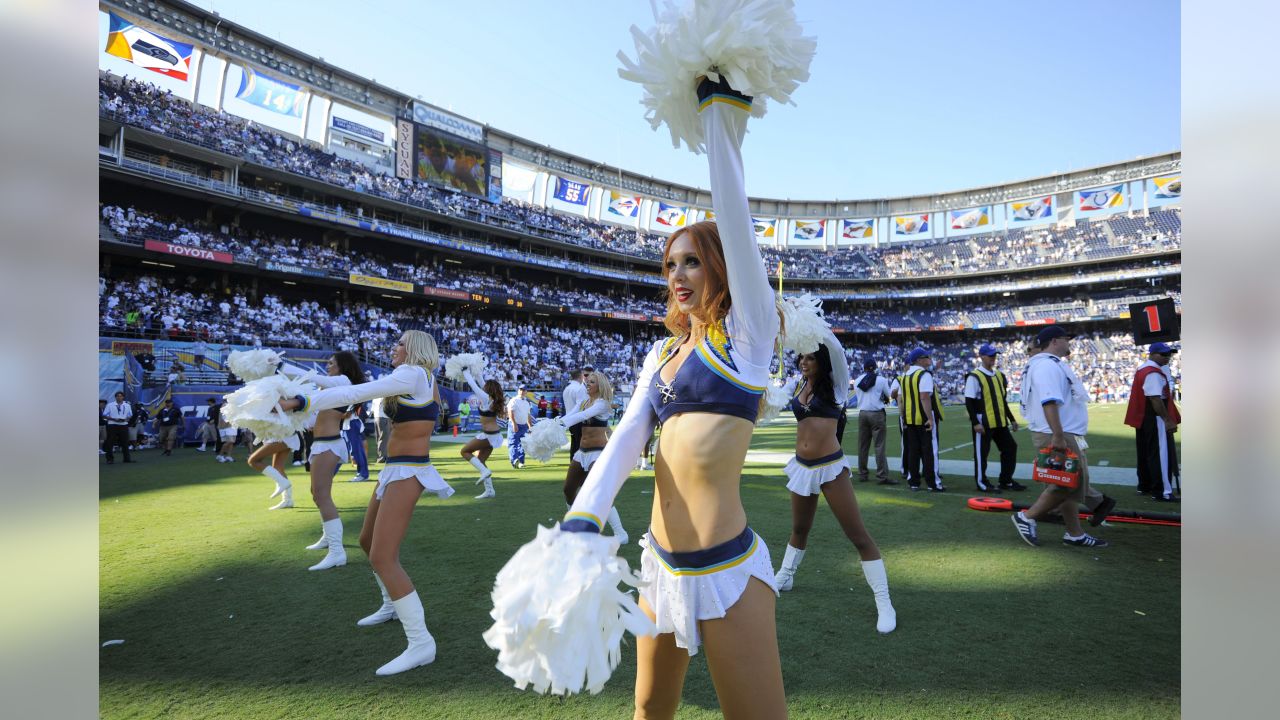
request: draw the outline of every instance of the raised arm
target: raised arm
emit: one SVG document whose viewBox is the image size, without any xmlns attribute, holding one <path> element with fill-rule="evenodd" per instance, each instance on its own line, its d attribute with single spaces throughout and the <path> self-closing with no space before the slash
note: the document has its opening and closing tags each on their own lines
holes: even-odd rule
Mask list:
<svg viewBox="0 0 1280 720">
<path fill-rule="evenodd" d="M 847 404 L 849 396 L 850 374 L 843 347 L 833 333 L 828 330 L 822 344 L 827 348 L 832 366 L 833 395 L 836 403 L 843 406 Z"/>
<path fill-rule="evenodd" d="M 464 378 L 472 391 L 478 398 L 481 410 L 487 410 L 491 407 L 492 402 L 487 393 L 476 382 L 469 370 L 464 369 L 463 374 Z"/>
<path fill-rule="evenodd" d="M 708 156 L 713 209 L 725 257 L 728 283 L 732 300 L 730 318 L 734 327 L 736 345 L 744 350 L 750 361 L 758 365 L 768 364 L 773 352 L 773 342 L 779 326 L 773 291 L 770 286 L 756 239 L 745 188 L 741 149 L 752 99 L 735 91 L 724 82 L 716 83 L 704 79 L 698 89 L 698 94 Z"/>
<path fill-rule="evenodd" d="M 599 532 L 619 490 L 628 477 L 657 423 L 657 418 L 648 398 L 649 388 L 658 365 L 659 341 L 646 357 L 632 396 L 622 417 L 600 457 L 592 467 L 570 510 L 561 525 L 562 530 L 577 532 Z"/>
<path fill-rule="evenodd" d="M 281 373 L 292 378 L 304 379 L 322 389 L 350 385 L 350 380 L 344 375 L 333 376 L 322 374 L 315 370 L 310 370 L 285 362 L 280 369 Z"/>
<path fill-rule="evenodd" d="M 338 386 L 320 390 L 303 398 L 303 405 L 297 409 L 302 412 L 313 412 L 341 407 L 371 400 L 375 398 L 399 395 L 413 394 L 418 391 L 425 372 L 421 367 L 410 365 L 400 365 L 391 373 L 373 381 L 354 385 Z"/>
<path fill-rule="evenodd" d="M 566 428 L 570 427 L 601 413 L 609 407 L 603 398 L 599 398 L 587 407 L 579 411 L 564 416 L 561 420 L 563 424 Z"/>
</svg>

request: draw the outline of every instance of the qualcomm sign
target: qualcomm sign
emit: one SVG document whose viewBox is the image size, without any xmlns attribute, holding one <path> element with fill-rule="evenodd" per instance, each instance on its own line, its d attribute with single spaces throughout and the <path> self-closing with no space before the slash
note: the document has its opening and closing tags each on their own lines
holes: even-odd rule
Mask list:
<svg viewBox="0 0 1280 720">
<path fill-rule="evenodd" d="M 478 143 L 484 143 L 484 132 L 482 126 L 441 110 L 432 107 L 420 102 L 413 102 L 413 114 L 415 122 L 442 130 Z"/>
</svg>

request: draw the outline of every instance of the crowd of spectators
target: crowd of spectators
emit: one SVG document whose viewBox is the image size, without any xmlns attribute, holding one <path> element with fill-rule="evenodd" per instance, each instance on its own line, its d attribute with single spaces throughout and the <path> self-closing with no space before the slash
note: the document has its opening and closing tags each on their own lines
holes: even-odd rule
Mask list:
<svg viewBox="0 0 1280 720">
<path fill-rule="evenodd" d="M 661 257 L 663 236 L 561 213 L 506 198 L 497 203 L 417 180 L 396 178 L 370 166 L 338 156 L 255 123 L 190 102 L 152 84 L 100 72 L 100 111 L 125 123 L 344 188 L 421 207 L 429 211 L 477 221 L 580 246 L 616 252 L 652 261 Z M 1045 226 L 926 241 L 823 250 L 761 247 L 770 271 L 782 260 L 786 276 L 871 279 L 937 276 L 1033 267 L 1179 249 L 1181 234 L 1180 209 L 1156 209 L 1143 218 L 1121 214 L 1078 221 L 1071 227 Z"/>
<path fill-rule="evenodd" d="M 314 269 L 342 279 L 353 273 L 415 283 L 433 287 L 479 293 L 498 294 L 545 305 L 585 308 L 597 311 L 640 313 L 650 316 L 663 314 L 665 308 L 657 299 L 658 290 L 652 286 L 636 287 L 631 295 L 621 291 L 603 292 L 556 286 L 538 270 L 522 274 L 531 279 L 507 277 L 451 265 L 436 257 L 425 258 L 419 262 L 394 260 L 370 251 L 342 251 L 336 245 L 275 236 L 256 231 L 244 231 L 224 225 L 216 228 L 198 220 L 165 218 L 155 214 L 103 204 L 100 216 L 117 240 L 139 244 L 147 239 L 229 253 L 239 262 L 253 265 L 263 261 Z"/>
<path fill-rule="evenodd" d="M 421 328 L 435 333 L 443 353 L 478 352 L 495 359 L 494 375 L 508 383 L 523 381 L 539 386 L 559 384 L 564 369 L 588 363 L 611 372 L 615 382 L 630 382 L 649 345 L 657 338 L 657 326 L 636 325 L 627 333 L 570 322 L 504 320 L 460 311 L 390 310 L 363 303 L 340 304 L 340 309 L 332 309 L 315 301 L 285 302 L 273 294 L 264 294 L 260 302 L 250 302 L 247 288 L 233 288 L 224 294 L 192 277 L 171 276 L 164 279 L 147 275 L 128 280 L 99 279 L 100 331 L 105 335 L 208 342 L 217 347 L 232 345 L 278 348 L 329 348 L 352 351 L 373 362 L 384 362 L 403 329 Z"/>
</svg>

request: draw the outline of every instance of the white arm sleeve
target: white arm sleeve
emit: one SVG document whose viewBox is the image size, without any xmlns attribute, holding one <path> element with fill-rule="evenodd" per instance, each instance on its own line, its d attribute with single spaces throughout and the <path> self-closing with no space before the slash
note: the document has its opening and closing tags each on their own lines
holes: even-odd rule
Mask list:
<svg viewBox="0 0 1280 720">
<path fill-rule="evenodd" d="M 469 370 L 464 369 L 463 374 L 465 379 L 473 393 L 476 395 L 479 402 L 480 410 L 489 410 L 492 404 L 492 402 L 487 393 L 475 381 Z"/>
<path fill-rule="evenodd" d="M 420 389 L 426 390 L 426 386 L 422 384 L 426 371 L 415 365 L 401 365 L 388 374 L 377 380 L 356 385 L 337 386 L 321 390 L 306 397 L 305 405 L 297 412 L 315 412 L 320 410 L 337 408 L 371 400 L 378 397 L 413 394 Z"/>
<path fill-rule="evenodd" d="M 604 412 L 608 406 L 604 399 L 599 398 L 587 407 L 579 411 L 567 415 L 561 418 L 563 425 L 567 428 Z"/>
<path fill-rule="evenodd" d="M 833 393 L 836 404 L 844 405 L 849 397 L 850 387 L 850 375 L 847 360 L 840 342 L 830 330 L 828 330 L 822 344 L 826 346 L 832 363 L 832 371 Z"/>
<path fill-rule="evenodd" d="M 754 231 L 745 186 L 741 153 L 741 146 L 749 112 L 722 102 L 712 102 L 701 114 L 707 146 L 713 209 L 726 263 L 727 279 L 732 300 L 729 317 L 735 333 L 735 345 L 752 364 L 767 365 L 772 356 L 779 325 L 774 293 L 770 286 Z"/>
<path fill-rule="evenodd" d="M 599 532 L 617 494 L 628 477 L 657 423 L 657 417 L 653 410 L 648 396 L 650 386 L 657 368 L 661 340 L 651 350 L 645 360 L 632 396 L 622 417 L 601 455 L 593 465 L 561 527 L 566 530 Z"/>
<path fill-rule="evenodd" d="M 333 376 L 322 374 L 315 370 L 309 370 L 286 362 L 280 367 L 280 372 L 289 377 L 303 379 L 322 389 L 350 385 L 350 380 L 344 375 Z"/>
</svg>

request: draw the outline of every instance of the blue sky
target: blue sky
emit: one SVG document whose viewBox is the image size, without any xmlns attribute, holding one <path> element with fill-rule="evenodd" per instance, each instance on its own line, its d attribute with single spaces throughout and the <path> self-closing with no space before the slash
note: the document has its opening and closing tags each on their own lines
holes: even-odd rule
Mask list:
<svg viewBox="0 0 1280 720">
<path fill-rule="evenodd" d="M 797 1 L 797 16 L 819 43 L 810 81 L 795 94 L 796 107 L 772 106 L 766 118 L 753 120 L 744 147 L 748 193 L 757 198 L 856 199 L 939 192 L 1004 182 L 1181 149 L 1179 3 L 1167 0 L 1079 1 L 1073 3 L 904 1 L 888 3 Z M 647 175 L 706 188 L 706 159 L 671 147 L 666 130 L 651 131 L 643 118 L 640 87 L 617 77 L 617 50 L 634 54 L 628 27 L 652 25 L 648 2 L 400 2 L 196 0 L 226 18 L 395 89 L 495 127 L 565 151 Z M 232 96 L 239 76 L 228 79 Z"/>
</svg>

